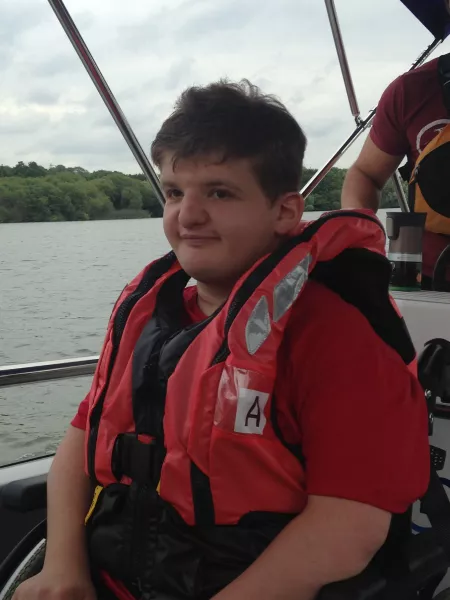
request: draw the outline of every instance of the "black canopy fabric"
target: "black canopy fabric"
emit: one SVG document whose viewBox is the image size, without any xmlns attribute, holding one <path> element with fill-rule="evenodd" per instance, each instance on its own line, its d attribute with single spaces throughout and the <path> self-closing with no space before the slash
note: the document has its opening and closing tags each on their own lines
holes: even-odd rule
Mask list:
<svg viewBox="0 0 450 600">
<path fill-rule="evenodd" d="M 435 38 L 444 39 L 450 34 L 450 12 L 448 0 L 400 0 L 414 15 L 432 34 Z"/>
</svg>

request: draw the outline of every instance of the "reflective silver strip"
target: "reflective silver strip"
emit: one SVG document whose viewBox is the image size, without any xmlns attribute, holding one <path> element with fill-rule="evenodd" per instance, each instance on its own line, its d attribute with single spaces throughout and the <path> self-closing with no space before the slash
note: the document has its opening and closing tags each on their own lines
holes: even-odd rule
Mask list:
<svg viewBox="0 0 450 600">
<path fill-rule="evenodd" d="M 422 262 L 422 253 L 416 254 L 392 252 L 388 254 L 388 260 L 396 262 Z"/>
<path fill-rule="evenodd" d="M 271 332 L 271 327 L 268 303 L 267 297 L 262 296 L 257 303 L 252 312 L 246 325 L 245 334 L 247 349 L 250 355 L 253 355 L 260 348 Z"/>
<path fill-rule="evenodd" d="M 274 322 L 278 322 L 289 309 L 297 298 L 308 278 L 309 267 L 312 261 L 312 256 L 308 254 L 276 285 L 273 296 L 274 308 L 274 313 L 273 318 Z"/>
</svg>

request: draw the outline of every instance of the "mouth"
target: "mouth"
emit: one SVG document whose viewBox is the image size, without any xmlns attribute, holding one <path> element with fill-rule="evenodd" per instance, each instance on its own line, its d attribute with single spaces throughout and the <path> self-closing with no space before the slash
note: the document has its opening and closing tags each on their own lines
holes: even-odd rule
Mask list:
<svg viewBox="0 0 450 600">
<path fill-rule="evenodd" d="M 180 236 L 181 240 L 188 245 L 193 246 L 201 246 L 209 244 L 215 242 L 217 242 L 219 238 L 212 236 L 206 236 L 189 235 L 185 236 Z"/>
</svg>

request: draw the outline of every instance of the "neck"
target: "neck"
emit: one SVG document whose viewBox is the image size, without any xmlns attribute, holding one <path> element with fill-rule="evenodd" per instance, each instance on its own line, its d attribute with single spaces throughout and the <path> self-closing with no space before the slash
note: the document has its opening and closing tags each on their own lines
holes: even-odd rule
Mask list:
<svg viewBox="0 0 450 600">
<path fill-rule="evenodd" d="M 205 315 L 209 316 L 215 312 L 219 307 L 225 303 L 231 291 L 232 287 L 226 286 L 218 286 L 210 285 L 198 282 L 197 285 L 197 290 L 198 296 L 197 301 L 199 307 Z"/>
</svg>

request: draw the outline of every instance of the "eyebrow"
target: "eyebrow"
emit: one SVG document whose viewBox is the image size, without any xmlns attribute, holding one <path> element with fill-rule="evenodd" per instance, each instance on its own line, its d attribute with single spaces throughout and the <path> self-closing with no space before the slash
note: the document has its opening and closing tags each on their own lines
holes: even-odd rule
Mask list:
<svg viewBox="0 0 450 600">
<path fill-rule="evenodd" d="M 242 189 L 238 186 L 231 182 L 224 179 L 217 179 L 215 180 L 210 180 L 203 183 L 202 182 L 202 186 L 207 188 L 214 187 L 226 187 L 234 190 L 238 192 L 242 193 Z M 170 180 L 165 180 L 161 179 L 160 182 L 162 188 L 177 188 L 179 187 L 174 181 Z"/>
<path fill-rule="evenodd" d="M 160 179 L 160 183 L 161 187 L 166 188 L 176 188 L 177 186 L 173 181 Z"/>
<path fill-rule="evenodd" d="M 206 187 L 227 187 L 234 190 L 238 192 L 242 192 L 242 189 L 230 181 L 224 180 L 225 179 L 219 180 L 212 180 L 208 181 L 203 184 Z"/>
</svg>

